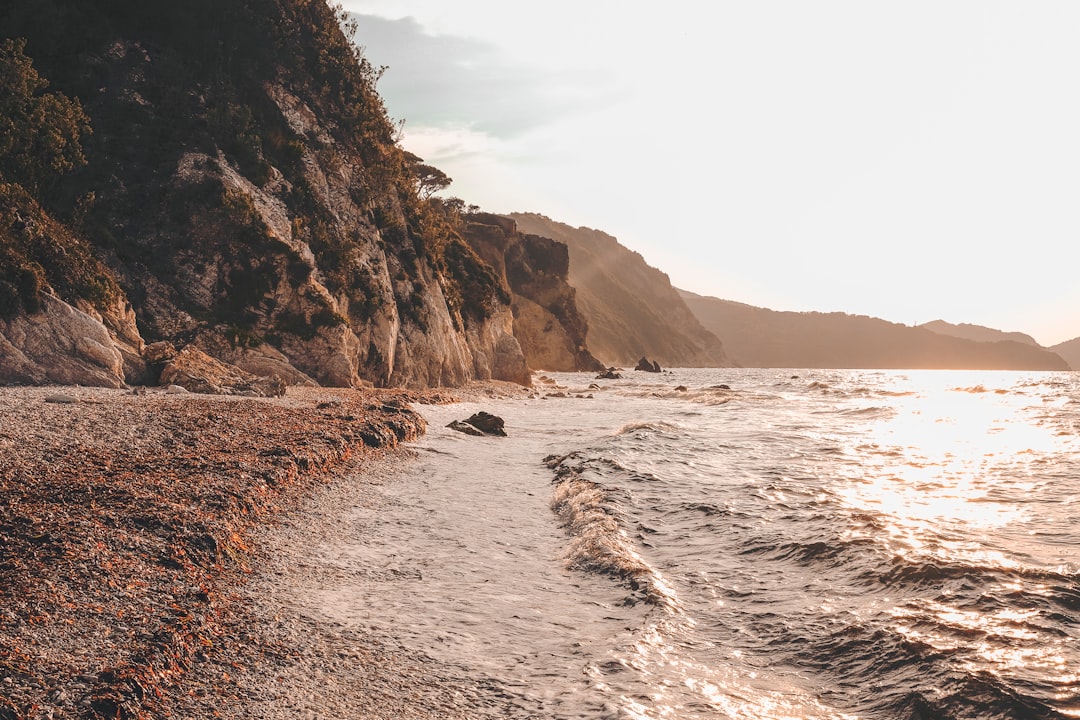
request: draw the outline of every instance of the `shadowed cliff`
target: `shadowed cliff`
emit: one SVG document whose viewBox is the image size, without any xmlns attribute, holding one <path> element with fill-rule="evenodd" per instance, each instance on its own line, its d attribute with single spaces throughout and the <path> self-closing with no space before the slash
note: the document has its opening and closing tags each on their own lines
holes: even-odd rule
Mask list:
<svg viewBox="0 0 1080 720">
<path fill-rule="evenodd" d="M 569 282 L 577 291 L 577 303 L 589 326 L 588 347 L 603 363 L 631 366 L 644 355 L 664 366 L 703 367 L 723 367 L 731 364 L 724 345 L 696 319 L 672 286 L 666 274 L 648 265 L 641 255 L 624 247 L 613 237 L 600 231 L 587 228 L 575 228 L 538 214 L 515 213 L 510 215 L 523 232 L 555 239 L 566 245 L 569 251 Z"/>
<path fill-rule="evenodd" d="M 518 232 L 515 220 L 487 213 L 473 213 L 465 218 L 463 235 L 468 243 L 502 278 L 512 293 L 513 331 L 521 346 L 529 366 L 535 370 L 566 371 L 596 371 L 604 367 L 593 355 L 585 343 L 588 327 L 577 306 L 575 289 L 568 284 L 569 255 L 567 245 L 548 238 Z"/>
</svg>

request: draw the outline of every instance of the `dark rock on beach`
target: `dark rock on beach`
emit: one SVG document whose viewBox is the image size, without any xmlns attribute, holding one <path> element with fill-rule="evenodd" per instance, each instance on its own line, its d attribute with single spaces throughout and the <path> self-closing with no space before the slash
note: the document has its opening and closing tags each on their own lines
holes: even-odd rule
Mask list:
<svg viewBox="0 0 1080 720">
<path fill-rule="evenodd" d="M 462 422 L 457 420 L 450 422 L 446 427 L 468 435 L 477 436 L 491 435 L 498 436 L 506 436 L 503 418 L 497 416 L 481 410 Z"/>
<path fill-rule="evenodd" d="M 485 433 L 467 422 L 455 420 L 448 424 L 446 427 L 471 436 L 483 436 Z"/>
</svg>

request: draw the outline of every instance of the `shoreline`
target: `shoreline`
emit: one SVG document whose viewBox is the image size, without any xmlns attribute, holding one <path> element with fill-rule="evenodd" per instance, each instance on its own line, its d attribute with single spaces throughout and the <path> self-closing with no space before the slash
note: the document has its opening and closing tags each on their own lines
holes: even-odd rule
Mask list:
<svg viewBox="0 0 1080 720">
<path fill-rule="evenodd" d="M 283 398 L 249 398 L 66 387 L 0 387 L 0 688 L 0 720 L 75 717 L 176 718 L 225 716 L 246 717 L 444 717 L 455 706 L 472 718 L 498 704 L 496 687 L 467 687 L 469 680 L 375 639 L 321 623 L 281 604 L 278 589 L 303 580 L 292 568 L 290 545 L 316 526 L 327 529 L 346 498 L 362 495 L 365 478 L 386 472 L 402 457 L 399 445 L 423 434 L 425 421 L 410 405 L 524 396 L 528 389 L 489 381 L 464 388 L 415 391 L 292 387 Z"/>
</svg>

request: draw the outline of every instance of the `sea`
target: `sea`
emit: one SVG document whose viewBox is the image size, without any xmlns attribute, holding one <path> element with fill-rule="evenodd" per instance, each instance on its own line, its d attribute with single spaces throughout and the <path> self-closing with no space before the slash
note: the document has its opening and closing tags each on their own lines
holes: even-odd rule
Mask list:
<svg viewBox="0 0 1080 720">
<path fill-rule="evenodd" d="M 628 371 L 618 380 L 598 380 L 591 374 L 538 374 L 532 397 L 420 407 L 430 425 L 427 434 L 351 514 L 359 532 L 319 549 L 324 561 L 352 571 L 313 591 L 313 603 L 337 622 L 362 629 L 500 688 L 505 717 L 647 719 L 1080 718 L 1080 373 L 677 368 L 658 374 Z M 481 410 L 503 417 L 507 437 L 472 437 L 444 426 Z"/>
</svg>

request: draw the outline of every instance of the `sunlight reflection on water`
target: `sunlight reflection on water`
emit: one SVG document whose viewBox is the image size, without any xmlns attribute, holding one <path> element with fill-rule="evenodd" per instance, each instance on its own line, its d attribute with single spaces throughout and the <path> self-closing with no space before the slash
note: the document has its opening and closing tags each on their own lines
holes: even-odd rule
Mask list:
<svg viewBox="0 0 1080 720">
<path fill-rule="evenodd" d="M 1028 511 L 1021 506 L 1025 494 L 1033 488 L 1032 472 L 1025 466 L 1033 458 L 1061 451 L 1063 440 L 1054 428 L 1031 422 L 1032 397 L 1009 389 L 1016 378 L 1002 377 L 1002 384 L 991 390 L 984 386 L 955 387 L 946 376 L 934 384 L 920 376 L 918 392 L 896 396 L 893 415 L 877 420 L 870 428 L 871 443 L 850 451 L 859 455 L 859 465 L 848 469 L 850 484 L 836 491 L 852 507 L 878 513 L 887 521 L 886 533 L 896 540 L 895 551 L 926 551 L 938 554 L 955 551 L 975 560 L 964 543 L 952 543 L 928 549 L 920 538 L 925 537 L 922 526 L 929 524 L 940 530 L 943 525 L 971 540 L 977 538 L 979 532 L 1023 520 Z M 1000 554 L 986 561 L 1005 563 Z"/>
</svg>

